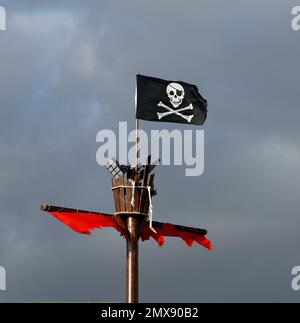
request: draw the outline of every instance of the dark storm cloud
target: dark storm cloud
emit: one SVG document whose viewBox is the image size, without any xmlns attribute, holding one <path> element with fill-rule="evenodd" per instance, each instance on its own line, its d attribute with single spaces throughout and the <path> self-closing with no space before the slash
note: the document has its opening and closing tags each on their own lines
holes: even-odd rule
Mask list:
<svg viewBox="0 0 300 323">
<path fill-rule="evenodd" d="M 7 291 L 0 294 L 0 300 L 34 301 L 47 300 L 105 300 L 122 301 L 124 285 L 123 268 L 124 242 L 111 230 L 97 232 L 94 237 L 80 237 L 37 209 L 41 202 L 112 212 L 113 207 L 108 174 L 96 164 L 96 132 L 104 128 L 116 130 L 118 120 L 128 120 L 133 125 L 134 76 L 136 72 L 171 79 L 178 79 L 197 84 L 209 103 L 209 112 L 205 130 L 205 172 L 201 177 L 186 178 L 182 167 L 159 168 L 157 176 L 158 197 L 154 201 L 155 217 L 163 220 L 207 228 L 216 248 L 213 254 L 199 248 L 188 249 L 179 241 L 168 239 L 164 248 L 159 249 L 151 242 L 141 244 L 141 301 L 246 301 L 299 300 L 299 296 L 290 289 L 290 269 L 298 262 L 299 228 L 299 164 L 300 158 L 299 135 L 299 33 L 293 32 L 290 25 L 293 1 L 199 1 L 187 1 L 183 7 L 181 1 L 166 1 L 155 4 L 151 1 L 62 1 L 58 3 L 33 1 L 2 1 L 8 12 L 8 30 L 0 34 L 0 206 L 0 264 L 7 268 Z M 142 127 L 148 130 L 160 126 L 143 122 Z M 174 126 L 165 124 L 169 130 Z"/>
</svg>

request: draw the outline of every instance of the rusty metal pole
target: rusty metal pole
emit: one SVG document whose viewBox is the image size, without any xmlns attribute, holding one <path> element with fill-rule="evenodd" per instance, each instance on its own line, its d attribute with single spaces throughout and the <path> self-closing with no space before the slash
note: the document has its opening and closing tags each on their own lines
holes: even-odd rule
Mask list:
<svg viewBox="0 0 300 323">
<path fill-rule="evenodd" d="M 126 303 L 138 303 L 138 251 L 139 229 L 139 222 L 137 218 L 130 215 L 127 220 L 127 227 L 129 234 L 129 239 L 126 240 Z M 139 119 L 135 119 L 136 144 L 136 163 L 135 168 L 136 174 L 138 173 L 139 153 Z"/>
<path fill-rule="evenodd" d="M 139 220 L 135 217 L 129 216 L 127 224 L 129 233 L 130 233 L 130 237 L 127 241 L 127 249 L 126 270 L 126 303 L 138 303 L 138 251 L 139 229 Z"/>
</svg>

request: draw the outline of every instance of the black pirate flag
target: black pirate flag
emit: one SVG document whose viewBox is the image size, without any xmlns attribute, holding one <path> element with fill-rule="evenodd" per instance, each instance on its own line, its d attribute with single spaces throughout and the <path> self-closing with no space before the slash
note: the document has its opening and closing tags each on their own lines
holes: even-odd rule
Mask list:
<svg viewBox="0 0 300 323">
<path fill-rule="evenodd" d="M 136 118 L 145 120 L 154 121 L 168 122 L 183 123 L 199 125 L 203 125 L 206 119 L 207 113 L 207 102 L 200 94 L 197 87 L 191 84 L 179 81 L 167 81 L 162 79 L 140 75 L 137 75 L 136 104 Z"/>
</svg>

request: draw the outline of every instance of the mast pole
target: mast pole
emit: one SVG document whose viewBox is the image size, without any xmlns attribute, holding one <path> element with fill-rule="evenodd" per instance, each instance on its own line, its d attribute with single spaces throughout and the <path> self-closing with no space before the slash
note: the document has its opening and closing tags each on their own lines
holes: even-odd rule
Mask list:
<svg viewBox="0 0 300 323">
<path fill-rule="evenodd" d="M 126 241 L 127 246 L 126 254 L 127 252 L 126 259 L 126 303 L 138 303 L 138 251 L 139 229 L 139 223 L 138 219 L 132 216 L 128 216 L 127 226 L 130 236 Z"/>
<path fill-rule="evenodd" d="M 138 303 L 138 285 L 139 287 L 138 278 L 138 251 L 139 229 L 140 223 L 138 219 L 134 216 L 128 216 L 127 223 L 127 227 L 129 234 L 129 239 L 126 240 L 126 303 Z M 138 172 L 139 154 L 139 130 L 140 124 L 139 119 L 136 118 L 135 123 L 135 131 L 136 151 L 136 155 L 135 176 Z"/>
</svg>

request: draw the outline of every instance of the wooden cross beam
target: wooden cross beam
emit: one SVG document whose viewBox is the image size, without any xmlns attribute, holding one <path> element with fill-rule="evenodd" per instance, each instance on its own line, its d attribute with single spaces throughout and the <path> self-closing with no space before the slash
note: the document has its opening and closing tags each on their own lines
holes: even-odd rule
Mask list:
<svg viewBox="0 0 300 323">
<path fill-rule="evenodd" d="M 91 214 L 93 214 L 101 216 L 105 216 L 114 217 L 114 215 L 112 214 L 104 213 L 96 211 L 81 210 L 81 209 L 68 208 L 60 206 L 55 206 L 46 204 L 42 204 L 41 206 L 41 210 L 50 213 L 61 212 L 74 213 L 74 217 L 76 213 Z M 177 231 L 180 231 L 188 233 L 193 233 L 205 236 L 207 234 L 207 230 L 203 229 L 185 226 L 180 225 L 172 224 Z M 162 228 L 165 223 L 160 222 L 156 221 L 153 221 L 153 227 L 158 228 Z M 148 222 L 146 222 L 145 225 L 148 225 Z"/>
</svg>

